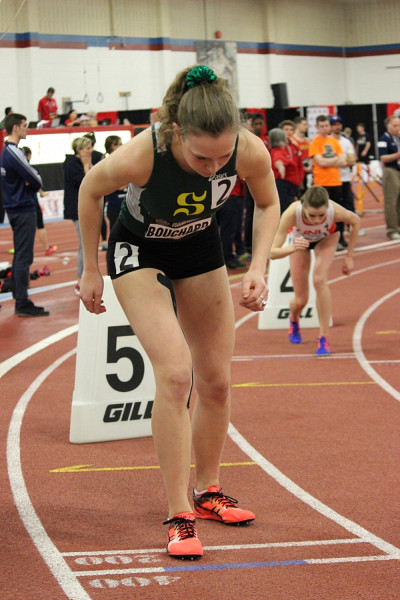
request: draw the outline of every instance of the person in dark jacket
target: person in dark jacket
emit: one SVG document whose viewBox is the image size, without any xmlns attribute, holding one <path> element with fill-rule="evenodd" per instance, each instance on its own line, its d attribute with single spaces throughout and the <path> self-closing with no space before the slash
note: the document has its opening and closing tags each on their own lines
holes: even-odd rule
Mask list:
<svg viewBox="0 0 400 600">
<path fill-rule="evenodd" d="M 122 202 L 126 196 L 127 188 L 123 186 L 123 188 L 116 190 L 110 194 L 106 195 L 104 199 L 106 207 L 106 214 L 109 221 L 110 233 L 116 221 L 120 212 Z M 122 140 L 120 136 L 115 135 L 111 135 L 106 138 L 105 143 L 106 156 L 108 156 L 122 145 Z"/>
<path fill-rule="evenodd" d="M 92 164 L 95 165 L 100 161 L 105 158 L 105 155 L 101 152 L 95 149 L 96 143 L 96 137 L 94 131 L 89 132 L 84 134 L 84 138 L 85 137 L 91 140 L 93 148 L 92 155 Z M 107 224 L 103 213 L 103 217 L 101 226 L 101 230 L 102 250 L 105 251 L 107 250 Z"/>
<path fill-rule="evenodd" d="M 11 287 L 15 303 L 15 314 L 20 317 L 48 316 L 49 312 L 42 307 L 35 306 L 32 301 L 28 298 L 29 270 L 34 258 L 34 243 L 37 221 L 36 211 L 37 193 L 42 188 L 42 181 L 40 175 L 29 163 L 22 149 L 18 148 L 19 142 L 27 136 L 27 121 L 25 116 L 17 113 L 12 113 L 5 118 L 5 127 L 8 137 L 0 157 L 1 176 L 4 205 L 13 233 L 14 252 L 11 279 Z"/>
<path fill-rule="evenodd" d="M 75 226 L 79 242 L 78 258 L 77 263 L 77 283 L 75 287 L 75 292 L 78 296 L 80 289 L 80 280 L 83 270 L 83 256 L 80 229 L 78 217 L 78 194 L 81 183 L 85 175 L 93 165 L 92 162 L 92 154 L 93 148 L 92 141 L 87 137 L 83 136 L 74 140 L 72 144 L 74 155 L 67 155 L 63 164 L 64 176 L 64 219 L 69 219 L 73 221 Z"/>
</svg>

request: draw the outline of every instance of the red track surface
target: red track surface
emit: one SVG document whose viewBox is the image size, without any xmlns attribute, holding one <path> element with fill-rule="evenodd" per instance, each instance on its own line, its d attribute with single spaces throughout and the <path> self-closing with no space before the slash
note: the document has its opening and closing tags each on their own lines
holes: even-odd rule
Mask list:
<svg viewBox="0 0 400 600">
<path fill-rule="evenodd" d="M 231 600 L 246 598 L 253 600 L 397 600 L 400 596 L 400 524 L 399 513 L 400 398 L 399 347 L 400 244 L 386 241 L 381 207 L 371 200 L 361 223 L 368 235 L 358 239 L 354 273 L 349 279 L 341 276 L 341 257 L 337 255 L 331 273 L 334 326 L 331 333 L 332 357 L 315 358 L 317 330 L 304 329 L 302 346 L 290 346 L 285 330 L 258 331 L 256 315 L 240 322 L 248 313 L 238 306 L 241 273 L 230 272 L 238 324 L 235 356 L 232 364 L 233 402 L 230 435 L 225 446 L 222 481 L 225 492 L 256 513 L 256 521 L 247 528 L 230 528 L 214 522 L 198 521 L 198 527 L 206 554 L 200 562 L 189 563 L 171 560 L 165 552 L 166 528 L 161 525 L 167 514 L 160 474 L 156 462 L 151 438 L 77 445 L 69 444 L 69 422 L 75 371 L 76 331 L 62 337 L 61 332 L 78 324 L 78 300 L 73 293 L 76 265 L 76 234 L 71 222 L 47 223 L 49 239 L 60 247 L 58 253 L 45 259 L 38 245 L 33 269 L 49 265 L 52 275 L 32 282 L 33 300 L 51 310 L 50 318 L 24 320 L 13 315 L 13 302 L 0 295 L 1 375 L 1 499 L 2 513 L 0 600 L 102 600 L 200 598 Z M 13 245 L 9 228 L 0 228 L 0 263 L 9 260 L 8 249 Z M 52 343 L 46 338 L 60 334 Z"/>
</svg>

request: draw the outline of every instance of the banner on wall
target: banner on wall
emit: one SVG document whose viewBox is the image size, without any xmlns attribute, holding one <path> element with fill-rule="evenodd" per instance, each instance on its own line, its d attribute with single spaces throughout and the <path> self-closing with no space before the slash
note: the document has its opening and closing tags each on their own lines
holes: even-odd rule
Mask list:
<svg viewBox="0 0 400 600">
<path fill-rule="evenodd" d="M 237 70 L 237 46 L 235 42 L 213 41 L 196 41 L 197 64 L 206 65 L 212 69 L 217 76 L 227 80 L 229 87 L 239 105 L 238 81 Z"/>
</svg>

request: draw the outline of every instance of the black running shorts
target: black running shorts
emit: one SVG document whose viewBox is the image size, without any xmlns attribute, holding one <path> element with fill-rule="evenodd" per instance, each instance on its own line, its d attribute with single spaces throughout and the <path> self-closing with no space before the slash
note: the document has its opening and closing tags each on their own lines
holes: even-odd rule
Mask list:
<svg viewBox="0 0 400 600">
<path fill-rule="evenodd" d="M 158 269 L 171 279 L 182 279 L 202 274 L 224 266 L 224 261 L 218 226 L 215 220 L 204 230 L 180 240 L 150 240 L 138 236 L 130 232 L 118 219 L 111 231 L 108 242 L 107 259 L 108 273 L 111 279 L 115 279 L 129 272 L 145 268 Z"/>
</svg>

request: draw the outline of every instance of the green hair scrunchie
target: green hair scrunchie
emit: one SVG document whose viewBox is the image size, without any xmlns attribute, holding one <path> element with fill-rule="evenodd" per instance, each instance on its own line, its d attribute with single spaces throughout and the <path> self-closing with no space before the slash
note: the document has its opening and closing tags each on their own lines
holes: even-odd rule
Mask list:
<svg viewBox="0 0 400 600">
<path fill-rule="evenodd" d="M 193 68 L 188 72 L 186 76 L 186 80 L 188 88 L 192 88 L 198 85 L 203 81 L 207 81 L 207 82 L 211 83 L 215 81 L 217 77 L 213 71 L 208 67 L 204 65 L 200 65 Z"/>
</svg>

